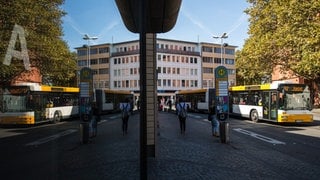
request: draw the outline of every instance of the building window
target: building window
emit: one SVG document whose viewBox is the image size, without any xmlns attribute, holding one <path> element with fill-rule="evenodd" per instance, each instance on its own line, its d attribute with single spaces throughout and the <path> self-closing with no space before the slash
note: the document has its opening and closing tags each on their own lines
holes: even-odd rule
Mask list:
<svg viewBox="0 0 320 180">
<path fill-rule="evenodd" d="M 214 63 L 219 64 L 221 64 L 221 58 L 214 58 Z"/>
<path fill-rule="evenodd" d="M 206 63 L 213 63 L 213 58 L 211 57 L 205 57 L 205 55 L 202 59 L 203 62 Z"/>
<path fill-rule="evenodd" d="M 203 69 L 203 73 L 208 73 L 213 74 L 213 69 L 211 68 L 204 67 Z"/>
<path fill-rule="evenodd" d="M 109 51 L 109 48 L 107 47 L 103 47 L 105 48 L 99 48 L 99 54 L 106 53 L 110 52 Z"/>
<path fill-rule="evenodd" d="M 234 69 L 228 69 L 228 75 L 232 75 L 236 74 L 236 70 Z"/>
<path fill-rule="evenodd" d="M 94 65 L 98 64 L 98 60 L 96 59 L 91 59 L 90 62 L 91 65 Z"/>
<path fill-rule="evenodd" d="M 212 49 L 212 47 L 204 46 L 202 48 L 203 53 L 204 52 L 213 52 Z"/>
<path fill-rule="evenodd" d="M 109 74 L 109 69 L 107 68 L 103 68 L 99 69 L 99 74 Z"/>
<path fill-rule="evenodd" d="M 163 72 L 161 73 L 166 74 L 166 67 L 163 67 Z"/>
<path fill-rule="evenodd" d="M 78 62 L 78 66 L 87 66 L 87 60 L 79 60 Z"/>
<path fill-rule="evenodd" d="M 98 49 L 96 48 L 91 48 L 90 50 L 90 54 L 98 54 Z"/>
<path fill-rule="evenodd" d="M 109 63 L 109 58 L 99 58 L 99 64 L 105 64 Z"/>
<path fill-rule="evenodd" d="M 226 64 L 234 65 L 234 59 L 230 59 L 226 58 L 225 61 Z"/>
<path fill-rule="evenodd" d="M 234 55 L 235 54 L 235 50 L 233 49 L 231 49 L 225 48 L 225 54 Z"/>
<path fill-rule="evenodd" d="M 92 69 L 92 74 L 94 75 L 98 74 L 98 70 L 96 69 Z"/>
<path fill-rule="evenodd" d="M 221 48 L 220 47 L 218 48 L 219 47 L 214 47 L 214 53 L 221 53 Z"/>
<path fill-rule="evenodd" d="M 77 53 L 78 56 L 82 56 L 87 55 L 87 49 L 83 50 L 78 50 Z"/>
<path fill-rule="evenodd" d="M 104 83 L 105 88 L 109 88 L 109 81 L 105 81 L 105 85 Z"/>
</svg>

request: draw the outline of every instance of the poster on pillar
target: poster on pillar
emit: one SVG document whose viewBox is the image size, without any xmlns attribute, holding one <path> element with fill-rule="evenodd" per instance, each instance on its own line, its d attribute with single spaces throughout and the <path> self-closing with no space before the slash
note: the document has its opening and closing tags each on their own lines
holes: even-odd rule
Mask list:
<svg viewBox="0 0 320 180">
<path fill-rule="evenodd" d="M 217 116 L 219 120 L 226 120 L 226 119 L 228 116 L 228 106 L 229 102 L 228 93 L 228 72 L 225 66 L 218 66 L 215 70 L 215 80 L 216 98 L 216 108 Z"/>
</svg>

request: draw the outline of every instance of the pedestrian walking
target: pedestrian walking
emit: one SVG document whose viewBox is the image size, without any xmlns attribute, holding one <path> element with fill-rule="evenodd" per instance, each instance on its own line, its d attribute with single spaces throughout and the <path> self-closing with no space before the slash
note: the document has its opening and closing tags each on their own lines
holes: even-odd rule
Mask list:
<svg viewBox="0 0 320 180">
<path fill-rule="evenodd" d="M 177 108 L 177 112 L 180 125 L 181 134 L 185 134 L 186 126 L 187 110 L 187 106 L 183 99 L 184 98 L 179 98 L 179 101 L 176 108 Z"/>
<path fill-rule="evenodd" d="M 122 114 L 122 129 L 123 135 L 127 134 L 128 126 L 128 121 L 130 114 L 131 106 L 130 101 L 131 100 L 127 99 L 124 101 L 126 102 L 120 103 L 120 107 Z"/>
</svg>

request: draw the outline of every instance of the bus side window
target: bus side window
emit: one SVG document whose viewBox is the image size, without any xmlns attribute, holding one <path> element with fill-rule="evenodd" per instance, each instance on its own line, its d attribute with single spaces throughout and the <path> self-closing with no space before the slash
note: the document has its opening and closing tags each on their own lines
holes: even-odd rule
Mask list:
<svg viewBox="0 0 320 180">
<path fill-rule="evenodd" d="M 245 105 L 246 104 L 246 100 L 244 98 L 240 98 L 240 103 L 238 104 Z"/>
</svg>

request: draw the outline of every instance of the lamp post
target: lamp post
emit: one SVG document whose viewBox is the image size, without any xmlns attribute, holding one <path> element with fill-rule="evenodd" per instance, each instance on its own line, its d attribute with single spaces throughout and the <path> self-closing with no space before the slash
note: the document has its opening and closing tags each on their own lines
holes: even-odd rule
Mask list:
<svg viewBox="0 0 320 180">
<path fill-rule="evenodd" d="M 90 67 L 90 53 L 91 55 L 90 50 L 90 40 L 96 40 L 99 38 L 97 37 L 91 37 L 87 34 L 85 34 L 83 38 L 85 40 L 87 40 L 87 67 L 91 68 Z"/>
<path fill-rule="evenodd" d="M 87 34 L 85 34 L 83 38 L 85 40 L 87 40 L 87 67 L 90 68 L 90 53 L 91 55 L 90 48 L 90 40 L 95 40 L 99 38 L 95 37 L 91 37 Z M 92 87 L 94 90 L 94 82 L 92 82 Z"/>
<path fill-rule="evenodd" d="M 223 52 L 223 39 L 229 38 L 228 37 L 227 33 L 224 33 L 220 36 L 213 36 L 213 38 L 218 39 L 220 38 L 221 40 L 221 64 L 222 66 Z"/>
</svg>

